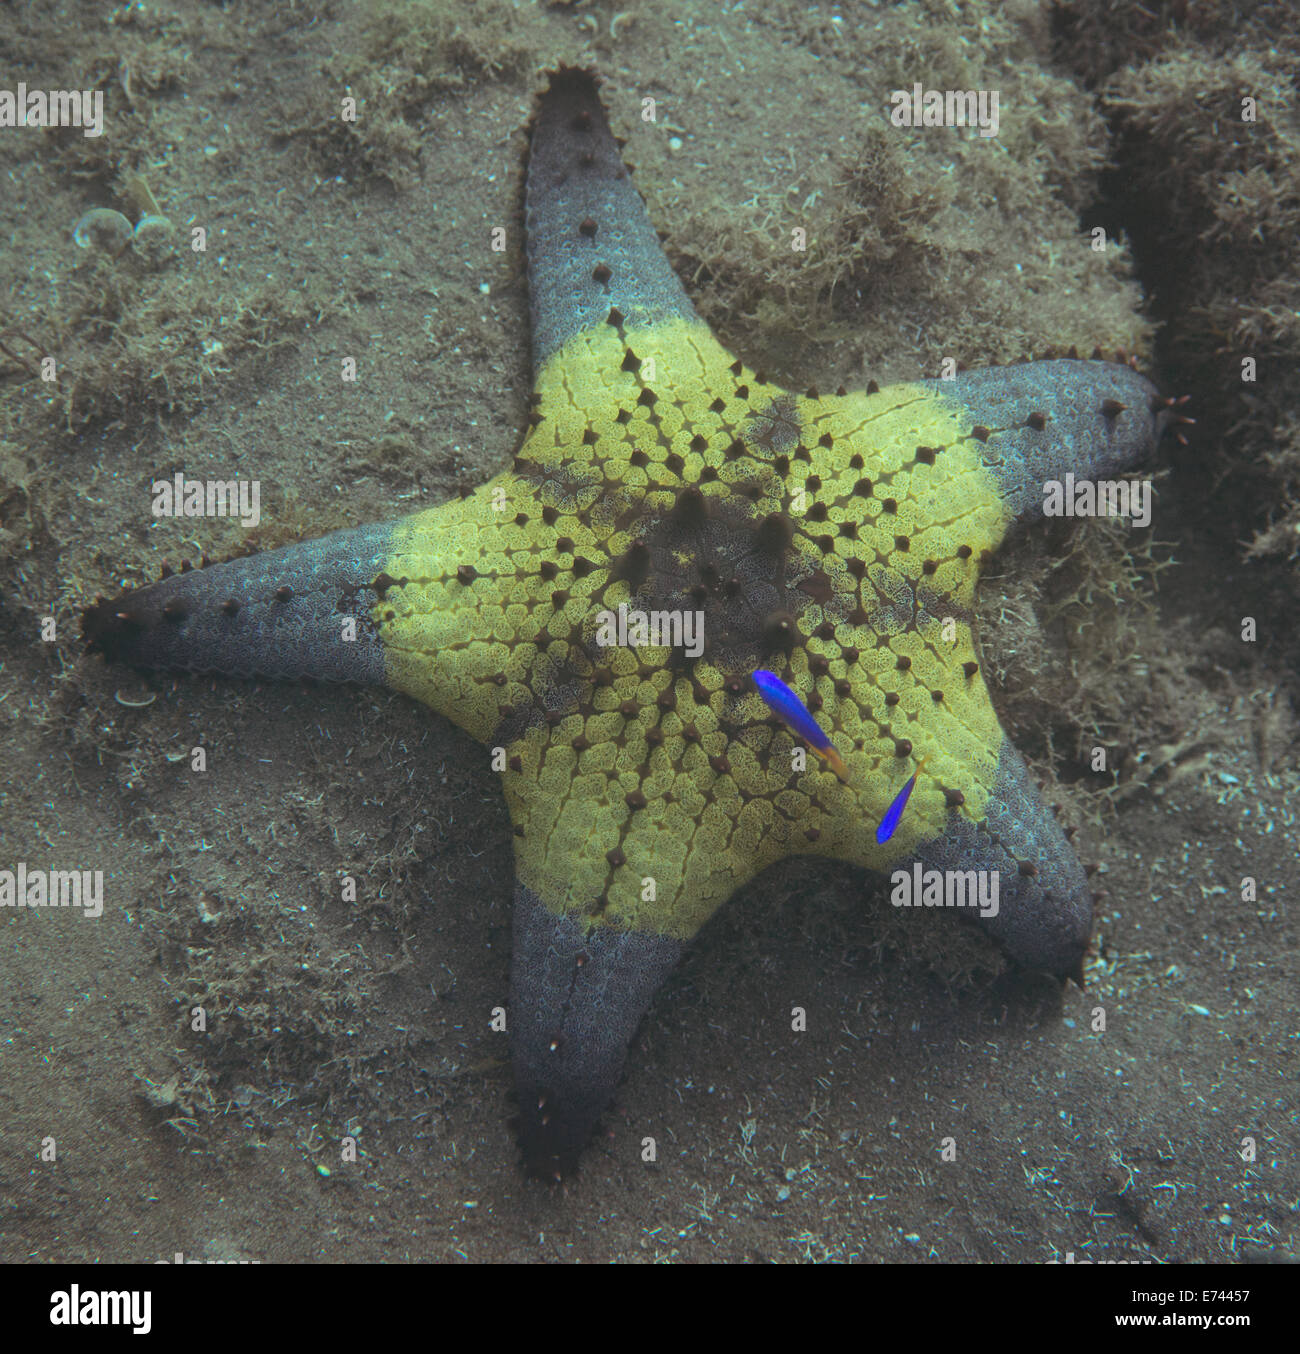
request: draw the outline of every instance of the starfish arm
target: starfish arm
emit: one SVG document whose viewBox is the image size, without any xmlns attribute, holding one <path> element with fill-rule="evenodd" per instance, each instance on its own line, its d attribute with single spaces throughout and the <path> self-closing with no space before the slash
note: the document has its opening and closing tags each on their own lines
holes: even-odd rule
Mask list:
<svg viewBox="0 0 1300 1354">
<path fill-rule="evenodd" d="M 629 1044 L 652 999 L 680 957 L 683 945 L 672 937 L 608 927 L 587 928 L 575 915 L 555 915 L 532 890 L 520 883 L 515 890 L 510 1019 L 513 1058 L 520 1111 L 519 1137 L 527 1169 L 546 1178 L 570 1173 L 618 1083 Z"/>
<path fill-rule="evenodd" d="M 384 658 L 371 611 L 377 600 L 373 586 L 388 554 L 393 525 L 379 524 L 336 532 L 299 544 L 175 574 L 109 601 L 99 600 L 83 614 L 83 635 L 106 658 L 140 667 L 210 673 L 236 677 L 302 678 L 379 684 L 384 681 Z"/>
<path fill-rule="evenodd" d="M 981 921 L 1011 959 L 1019 963 L 1082 982 L 1081 965 L 1091 930 L 1093 906 L 1086 874 L 1048 807 L 1043 802 L 1023 759 L 1011 743 L 1003 737 L 992 791 L 980 822 L 954 813 L 944 834 L 920 846 L 916 854 L 923 867 L 944 871 L 996 870 L 998 874 L 998 911 Z"/>
<path fill-rule="evenodd" d="M 1073 473 L 1077 479 L 1105 479 L 1151 456 L 1170 417 L 1151 383 L 1127 366 L 1096 361 L 1058 360 L 963 372 L 951 380 L 918 381 L 918 385 L 960 407 L 964 422 L 976 429 L 984 464 L 991 473 L 1010 517 L 1032 522 L 1044 516 L 1044 482 Z"/>
<path fill-rule="evenodd" d="M 554 574 L 535 550 L 534 493 L 508 472 L 466 496 L 393 522 L 340 531 L 300 544 L 176 574 L 151 585 L 96 604 L 83 615 L 83 634 L 105 657 L 140 667 L 277 679 L 310 678 L 384 685 L 421 701 L 479 739 L 510 742 L 555 694 L 542 681 L 555 665 L 544 651 L 571 628 L 556 608 Z"/>
<path fill-rule="evenodd" d="M 766 751 L 776 731 L 765 726 L 755 731 L 754 746 L 735 747 L 730 759 L 710 753 L 725 737 L 704 711 L 689 727 L 672 707 L 675 700 L 632 702 L 635 718 L 624 715 L 621 696 L 637 690 L 638 676 L 599 688 L 595 707 L 531 723 L 509 747 L 503 787 L 515 826 L 516 888 L 510 1025 L 520 1108 L 520 1140 L 528 1170 L 546 1177 L 568 1173 L 611 1096 L 636 1027 L 686 944 L 737 888 L 797 843 L 809 845 L 798 800 L 765 772 Z"/>
<path fill-rule="evenodd" d="M 682 285 L 670 266 L 610 130 L 591 75 L 568 70 L 553 76 L 549 90 L 542 96 L 532 136 L 527 178 L 526 209 L 534 368 L 540 374 L 548 360 L 580 333 L 604 327 L 615 311 L 634 329 L 672 320 L 700 322 Z M 592 378 L 605 373 L 593 364 Z"/>
</svg>

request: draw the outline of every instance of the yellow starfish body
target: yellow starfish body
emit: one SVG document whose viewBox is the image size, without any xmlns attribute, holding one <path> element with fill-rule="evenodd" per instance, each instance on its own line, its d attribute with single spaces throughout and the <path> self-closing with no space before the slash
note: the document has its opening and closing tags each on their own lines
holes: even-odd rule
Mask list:
<svg viewBox="0 0 1300 1354">
<path fill-rule="evenodd" d="M 537 383 L 536 421 L 512 469 L 461 501 L 410 518 L 397 529 L 385 572 L 399 582 L 373 608 L 390 682 L 491 744 L 498 737 L 520 878 L 555 912 L 687 940 L 740 885 L 783 856 L 806 851 L 878 869 L 914 855 L 918 844 L 942 834 L 954 810 L 980 822 L 993 785 L 1003 736 L 976 664 L 970 621 L 978 562 L 1001 541 L 1009 519 L 960 407 L 917 385 L 898 385 L 873 394 L 792 396 L 747 371 L 700 324 L 676 319 L 630 330 L 607 325 L 581 331 L 543 364 Z M 820 696 L 821 718 L 850 771 L 845 786 L 813 758 L 794 771 L 796 746 L 747 682 L 741 694 L 727 688 L 766 661 L 762 649 L 705 613 L 704 654 L 686 671 L 665 647 L 599 649 L 595 639 L 600 613 L 627 606 L 696 608 L 691 586 L 722 594 L 728 579 L 698 576 L 712 527 L 743 537 L 759 571 L 783 575 L 776 613 L 798 598 L 787 667 L 800 689 Z M 932 773 L 894 838 L 878 847 L 873 834 L 912 755 L 930 757 Z M 620 567 L 641 541 L 687 560 L 670 596 L 649 572 L 639 591 Z M 789 521 L 789 558 L 763 557 L 763 522 Z M 680 523 L 682 494 L 695 487 L 690 520 Z M 960 790 L 965 803 L 953 809 L 939 786 Z"/>
</svg>

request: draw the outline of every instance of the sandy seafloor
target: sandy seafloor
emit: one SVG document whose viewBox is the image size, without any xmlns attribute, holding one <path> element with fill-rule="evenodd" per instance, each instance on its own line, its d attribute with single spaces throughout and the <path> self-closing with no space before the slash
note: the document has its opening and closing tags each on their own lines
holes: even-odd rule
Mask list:
<svg viewBox="0 0 1300 1354">
<path fill-rule="evenodd" d="M 579 1175 L 559 1189 L 525 1180 L 517 1167 L 507 1046 L 488 1021 L 508 993 L 511 826 L 482 749 L 424 708 L 384 693 L 138 676 L 81 654 L 78 607 L 181 558 L 238 547 L 233 524 L 152 521 L 147 486 L 156 475 L 257 476 L 263 485 L 263 546 L 432 504 L 507 467 L 524 422 L 529 383 L 527 295 L 519 248 L 523 133 L 541 68 L 585 51 L 604 73 L 655 221 L 684 258 L 699 259 L 728 220 L 779 230 L 810 192 L 882 114 L 895 70 L 926 79 L 937 50 L 989 61 L 974 19 L 863 7 L 688 6 L 672 17 L 609 6 L 519 7 L 516 37 L 533 55 L 427 93 L 410 180 L 395 186 L 285 130 L 339 97 L 324 64 L 352 41 L 347 8 L 176 5 L 151 9 L 176 21 L 144 36 L 187 48 L 180 77 L 110 98 L 110 117 L 153 117 L 151 187 L 175 222 L 204 221 L 217 247 L 164 268 L 205 268 L 221 315 L 267 284 L 327 298 L 307 327 L 213 364 L 191 406 L 168 412 L 155 396 L 60 431 L 39 385 L 7 369 L 0 668 L 0 862 L 105 870 L 105 915 L 0 915 L 0 1258 L 345 1260 L 1040 1261 L 1075 1256 L 1215 1262 L 1294 1255 L 1300 1194 L 1296 1152 L 1295 747 L 1259 719 L 1294 698 L 1295 674 L 1234 647 L 1256 583 L 1233 546 L 1200 535 L 1214 486 L 1190 480 L 1174 453 L 1152 531 L 1176 561 L 1149 593 L 1157 652 L 1130 655 L 1105 700 L 1117 729 L 1150 694 L 1147 673 L 1172 665 L 1211 713 L 1181 751 L 1137 745 L 1139 760 L 1182 767 L 1101 810 L 1072 747 L 1069 709 L 1007 726 L 1043 776 L 1055 747 L 1059 793 L 1104 881 L 1086 991 L 1009 970 L 983 941 L 927 915 L 900 922 L 872 881 L 846 867 L 789 863 L 732 901 L 660 995 L 632 1049 L 624 1082 Z M 967 145 L 960 156 L 971 286 L 956 299 L 854 284 L 834 332 L 792 333 L 789 309 L 756 307 L 743 265 L 688 279 L 726 344 L 790 382 L 835 385 L 921 375 L 946 350 L 970 365 L 1049 343 L 1121 342 L 1156 360 L 1139 276 L 1122 256 L 1091 273 L 1069 189 L 1034 178 L 1062 168 L 1008 167 L 1001 146 Z M 113 180 L 3 134 L 6 323 L 29 329 L 60 313 L 88 265 L 70 230 L 87 205 L 117 205 Z M 16 6 L 7 66 L 44 83 L 120 40 L 99 6 Z M 1050 70 L 1047 21 L 1029 4 L 999 17 L 1004 70 Z M 1050 575 L 1061 541 L 1041 530 L 1015 548 L 1015 568 Z M 192 1035 L 185 1013 L 197 993 L 220 1014 L 209 1036 Z M 1089 99 L 1059 70 L 1040 111 Z M 333 881 L 346 869 L 363 880 L 361 904 L 338 903 Z M 345 353 L 363 354 L 364 380 L 346 387 L 335 375 Z M 644 124 L 630 110 L 645 91 L 660 99 L 661 122 Z M 351 1131 L 362 1158 L 342 1166 L 336 1144 Z M 210 769 L 196 776 L 182 754 L 202 743 Z M 908 162 L 942 180 L 942 151 Z M 1000 215 L 998 192 L 1021 194 L 1015 218 Z M 39 617 L 53 613 L 58 639 L 38 642 Z M 790 1033 L 791 1006 L 808 1009 L 808 1032 Z M 1075 130 L 1102 154 L 1101 122 Z M 1259 901 L 1240 901 L 1242 876 L 1259 880 Z M 660 1143 L 657 1163 L 639 1158 L 647 1132 Z M 1007 338 L 1019 313 L 1047 317 Z"/>
</svg>

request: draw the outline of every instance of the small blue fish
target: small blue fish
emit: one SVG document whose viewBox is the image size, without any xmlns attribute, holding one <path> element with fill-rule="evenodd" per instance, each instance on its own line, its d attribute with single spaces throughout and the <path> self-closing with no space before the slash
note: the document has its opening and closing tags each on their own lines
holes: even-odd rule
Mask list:
<svg viewBox="0 0 1300 1354">
<path fill-rule="evenodd" d="M 895 831 L 918 778 L 928 759 L 928 754 L 918 764 L 914 773 L 890 805 L 876 830 L 876 842 L 882 845 L 890 840 Z"/>
<path fill-rule="evenodd" d="M 760 669 L 753 672 L 753 678 L 763 700 L 843 781 L 848 782 L 848 770 L 827 736 L 797 694 L 771 672 Z"/>
</svg>

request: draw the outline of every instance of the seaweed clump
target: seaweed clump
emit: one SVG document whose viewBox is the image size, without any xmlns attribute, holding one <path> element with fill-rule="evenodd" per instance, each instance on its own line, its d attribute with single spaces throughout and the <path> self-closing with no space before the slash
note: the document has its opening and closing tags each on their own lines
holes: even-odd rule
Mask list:
<svg viewBox="0 0 1300 1354">
<path fill-rule="evenodd" d="M 221 381 L 230 376 L 242 354 L 278 347 L 317 320 L 328 303 L 311 282 L 299 289 L 271 279 L 245 292 L 230 292 L 225 277 L 197 267 L 157 270 L 153 261 L 130 251 L 114 256 L 98 253 L 77 271 L 64 306 L 46 319 L 50 350 L 58 355 L 59 379 L 48 401 L 67 431 L 131 422 L 147 423 L 163 417 L 192 412 L 215 395 Z"/>
<path fill-rule="evenodd" d="M 675 234 L 668 244 L 704 315 L 751 360 L 769 362 L 795 380 L 812 379 L 831 362 L 852 364 L 881 381 L 937 374 L 945 358 L 970 366 L 1062 355 L 1069 349 L 1148 352 L 1152 328 L 1141 312 L 1126 244 L 1113 236 L 1104 254 L 1092 251 L 1077 216 L 1092 198 L 1106 157 L 1106 128 L 1087 93 L 1056 71 L 1025 57 L 1027 49 L 1048 53 L 1051 33 L 1028 12 L 976 3 L 939 26 L 920 24 L 913 6 L 882 10 L 874 19 L 871 69 L 837 89 L 827 75 L 827 100 L 858 103 L 867 113 L 862 131 L 829 143 L 795 127 L 778 138 L 792 175 L 788 184 L 765 196 L 737 190 L 690 204 L 691 235 Z M 996 142 L 969 128 L 900 129 L 889 121 L 891 93 L 920 81 L 929 89 L 999 90 L 1000 110 Z M 812 13 L 789 17 L 801 45 L 834 52 L 844 38 Z M 673 180 L 667 171 L 639 180 L 657 217 L 682 219 L 682 204 L 667 198 L 656 211 L 655 184 Z M 790 330 L 818 336 L 799 359 L 789 353 Z M 775 153 L 758 139 L 731 152 L 769 161 Z M 806 246 L 791 245 L 796 227 L 806 232 Z"/>
<path fill-rule="evenodd" d="M 437 95 L 482 80 L 495 79 L 520 72 L 529 62 L 530 46 L 519 36 L 526 17 L 503 0 L 482 0 L 452 12 L 435 0 L 380 0 L 364 7 L 353 24 L 351 48 L 330 60 L 326 67 L 329 106 L 323 108 L 316 97 L 298 108 L 288 134 L 306 138 L 328 170 L 384 179 L 400 190 L 411 186 L 427 137 L 420 125 Z M 344 115 L 343 99 L 353 101 Z"/>
<path fill-rule="evenodd" d="M 1227 553 L 1282 562 L 1300 559 L 1300 106 L 1292 75 L 1300 59 L 1300 21 L 1293 6 L 1266 2 L 1243 7 L 1229 17 L 1217 6 L 1166 5 L 1148 13 L 1089 1 L 1057 6 L 1059 55 L 1098 87 L 1099 104 L 1114 131 L 1114 168 L 1101 182 L 1106 214 L 1127 223 L 1157 319 L 1162 321 L 1160 360 L 1184 389 L 1195 390 L 1198 427 L 1181 480 L 1191 521 Z M 1117 23 L 1143 26 L 1140 43 L 1115 42 Z M 1212 496 L 1196 492 L 1213 484 Z"/>
<path fill-rule="evenodd" d="M 1238 692 L 1233 673 L 1248 661 L 1224 630 L 1193 639 L 1201 627 L 1161 617 L 1156 598 L 1161 574 L 1180 562 L 1148 531 L 1136 531 L 1117 521 L 1103 519 L 1049 527 L 1049 570 L 1041 571 L 1043 546 L 1038 532 L 1023 533 L 1005 547 L 999 561 L 999 587 L 985 587 L 977 599 L 983 657 L 1000 716 L 1020 746 L 1052 780 L 1070 784 L 1073 793 L 1058 793 L 1066 824 L 1100 831 L 1120 801 L 1141 788 L 1162 789 L 1202 766 L 1202 758 L 1222 740 L 1222 710 Z"/>
<path fill-rule="evenodd" d="M 1249 52 L 1219 61 L 1179 47 L 1138 72 L 1126 71 L 1109 84 L 1103 99 L 1121 131 L 1119 158 L 1145 186 L 1135 212 L 1150 233 L 1153 281 L 1166 322 L 1165 357 L 1192 387 L 1209 393 L 1196 412 L 1206 426 L 1200 454 L 1209 456 L 1211 478 L 1225 485 L 1236 504 L 1233 527 L 1251 538 L 1248 555 L 1300 556 L 1300 120 L 1289 78 Z M 1162 268 L 1157 253 L 1171 260 Z"/>
</svg>

